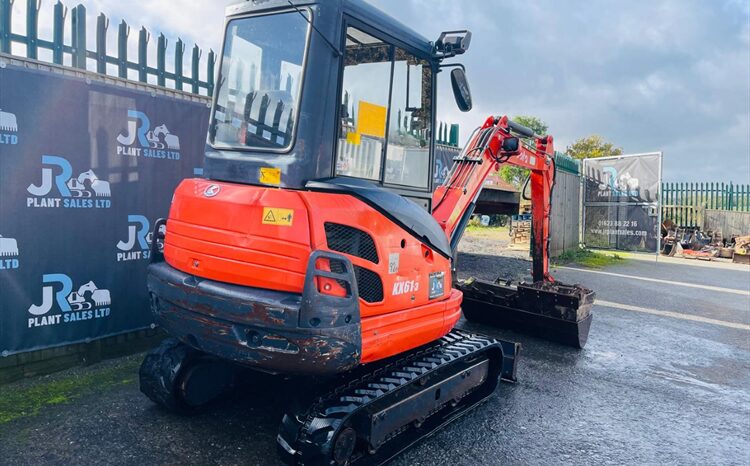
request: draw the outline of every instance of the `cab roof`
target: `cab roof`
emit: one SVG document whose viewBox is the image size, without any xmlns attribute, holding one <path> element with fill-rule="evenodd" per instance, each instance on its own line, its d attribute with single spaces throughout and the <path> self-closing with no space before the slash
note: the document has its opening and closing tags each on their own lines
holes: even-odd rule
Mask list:
<svg viewBox="0 0 750 466">
<path fill-rule="evenodd" d="M 353 18 L 427 55 L 431 55 L 433 50 L 433 43 L 409 27 L 363 0 L 290 0 L 294 6 L 300 7 L 318 4 L 323 4 L 327 7 L 338 4 L 343 14 Z M 289 0 L 249 0 L 227 7 L 226 12 L 227 17 L 253 13 L 287 9 L 291 8 Z"/>
</svg>

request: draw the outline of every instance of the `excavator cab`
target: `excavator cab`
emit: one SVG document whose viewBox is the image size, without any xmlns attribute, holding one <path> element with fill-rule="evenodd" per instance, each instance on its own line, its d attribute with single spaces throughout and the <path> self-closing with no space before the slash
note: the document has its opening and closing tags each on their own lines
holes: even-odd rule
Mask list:
<svg viewBox="0 0 750 466">
<path fill-rule="evenodd" d="M 433 180 L 437 78 L 442 60 L 466 52 L 472 35 L 465 31 L 445 33 L 435 42 L 431 42 L 364 2 L 353 0 L 320 2 L 271 0 L 260 2 L 247 2 L 228 8 L 225 37 L 207 143 L 204 174 L 210 180 L 303 190 L 309 181 L 340 177 L 363 180 L 414 201 L 429 213 Z M 464 78 L 461 88 L 467 96 L 468 88 Z"/>
</svg>

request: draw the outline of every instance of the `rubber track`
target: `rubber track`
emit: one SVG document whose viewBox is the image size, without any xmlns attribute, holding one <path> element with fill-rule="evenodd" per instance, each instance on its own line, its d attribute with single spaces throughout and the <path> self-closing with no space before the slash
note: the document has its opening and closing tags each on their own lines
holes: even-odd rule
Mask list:
<svg viewBox="0 0 750 466">
<path fill-rule="evenodd" d="M 495 347 L 501 352 L 502 348 L 496 340 L 488 337 L 457 331 L 453 331 L 432 345 L 338 387 L 309 407 L 305 414 L 296 416 L 285 416 L 277 439 L 282 457 L 288 464 L 307 465 L 334 464 L 329 459 L 333 441 L 340 428 L 360 411 L 398 389 L 403 388 L 421 377 L 466 357 L 475 355 Z M 463 415 L 471 408 L 487 397 L 464 407 L 438 426 L 420 436 L 394 448 L 393 444 L 401 432 L 395 432 L 378 451 L 385 450 L 390 452 L 384 458 L 379 455 L 362 455 L 349 464 L 381 464 L 391 459 L 410 445 L 430 435 L 443 425 Z M 297 453 L 293 456 L 284 453 L 284 442 Z M 491 384 L 497 381 L 487 381 Z"/>
<path fill-rule="evenodd" d="M 176 393 L 177 378 L 180 370 L 186 362 L 196 354 L 195 350 L 173 338 L 167 338 L 157 347 L 151 350 L 146 356 L 139 370 L 140 390 L 151 400 L 169 411 L 179 414 L 190 414 L 193 410 L 180 400 Z"/>
</svg>

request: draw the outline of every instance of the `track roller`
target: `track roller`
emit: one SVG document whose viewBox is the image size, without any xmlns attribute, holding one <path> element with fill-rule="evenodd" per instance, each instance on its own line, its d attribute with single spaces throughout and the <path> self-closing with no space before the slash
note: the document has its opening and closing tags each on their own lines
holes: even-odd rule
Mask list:
<svg viewBox="0 0 750 466">
<path fill-rule="evenodd" d="M 237 369 L 230 363 L 214 358 L 192 348 L 173 338 L 168 338 L 147 354 L 139 370 L 140 390 L 154 402 L 171 412 L 184 415 L 195 413 L 234 387 Z"/>
</svg>

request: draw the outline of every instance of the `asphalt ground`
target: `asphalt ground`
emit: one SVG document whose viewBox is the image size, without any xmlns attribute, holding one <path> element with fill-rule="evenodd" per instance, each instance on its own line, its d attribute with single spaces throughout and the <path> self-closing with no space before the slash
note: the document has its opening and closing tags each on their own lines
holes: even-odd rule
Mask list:
<svg viewBox="0 0 750 466">
<path fill-rule="evenodd" d="M 750 464 L 750 269 L 746 267 L 701 267 L 696 262 L 670 263 L 634 260 L 598 271 L 562 267 L 553 272 L 558 280 L 583 284 L 597 291 L 599 302 L 586 349 L 575 350 L 530 337 L 461 321 L 459 327 L 523 343 L 517 384 L 502 384 L 487 402 L 394 460 L 393 465 L 578 464 Z M 278 423 L 294 392 L 310 390 L 305 386 L 294 386 L 263 375 L 211 411 L 188 418 L 176 417 L 156 407 L 138 391 L 137 370 L 142 354 L 0 387 L 0 396 L 44 397 L 48 386 L 72 384 L 78 392 L 29 406 L 28 411 L 10 420 L 0 420 L 0 464 L 16 465 L 89 464 L 152 465 L 192 464 L 253 465 L 276 464 L 275 439 Z M 464 253 L 459 261 L 465 273 L 493 279 L 495 275 L 523 274 L 531 264 L 517 259 Z"/>
</svg>

